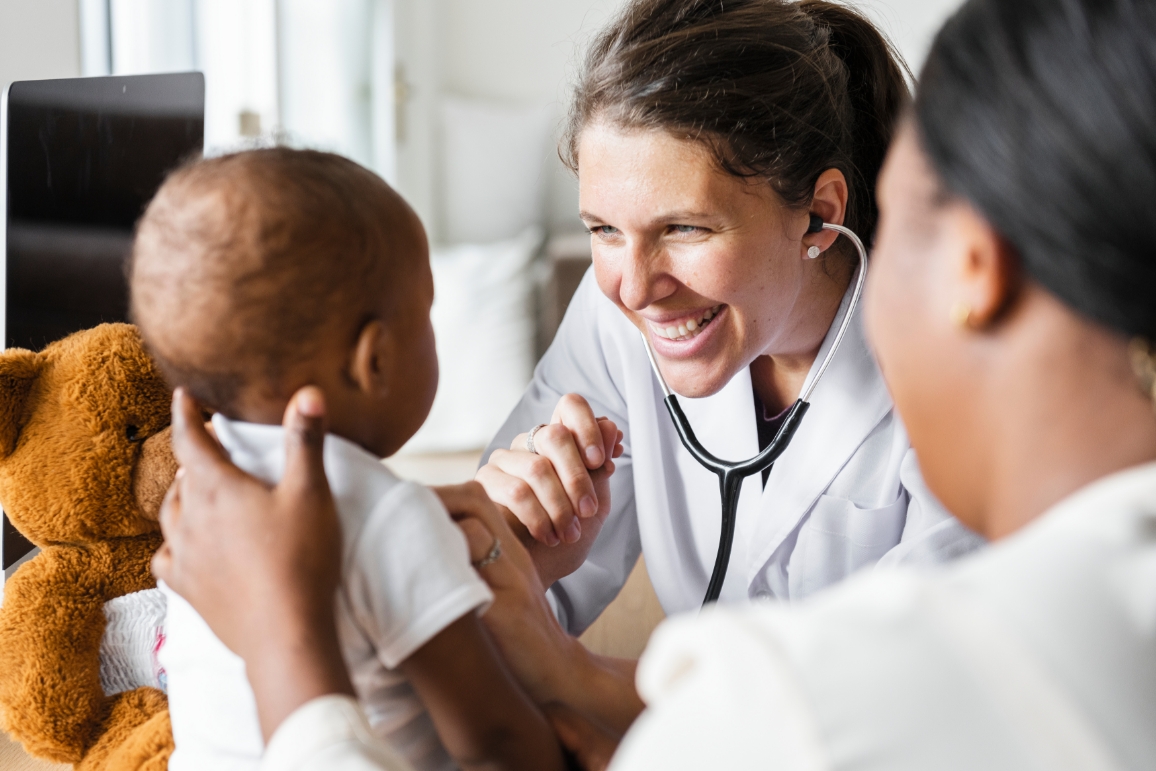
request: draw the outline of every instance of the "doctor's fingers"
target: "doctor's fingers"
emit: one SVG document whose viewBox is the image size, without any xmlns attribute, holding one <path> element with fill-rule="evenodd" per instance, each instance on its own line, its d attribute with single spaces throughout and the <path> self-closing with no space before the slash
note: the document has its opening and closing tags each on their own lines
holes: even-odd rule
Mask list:
<svg viewBox="0 0 1156 771">
<path fill-rule="evenodd" d="M 606 450 L 599 422 L 606 419 L 596 418 L 592 408 L 586 399 L 576 394 L 567 394 L 562 397 L 554 411 L 551 423 L 564 425 L 573 436 L 575 444 L 581 451 L 581 457 L 586 468 L 593 469 L 601 467 L 606 459 Z"/>
<path fill-rule="evenodd" d="M 526 528 L 534 539 L 548 546 L 558 546 L 571 523 L 580 538 L 580 526 L 560 482 L 551 470 L 541 468 L 543 464 L 550 464 L 547 459 L 526 453 L 495 451 L 489 463 L 480 469 L 475 478 L 485 489 L 491 499 L 510 510 Z M 547 509 L 551 500 L 555 508 L 553 514 Z M 538 467 L 536 471 L 527 471 L 528 466 Z M 534 476 L 533 482 L 526 477 Z"/>
<path fill-rule="evenodd" d="M 619 429 L 615 423 L 608 418 L 600 417 L 598 423 L 607 455 L 607 459 L 615 459 L 619 457 L 623 454 L 624 449 L 621 443 L 624 437 L 623 431 Z"/>
<path fill-rule="evenodd" d="M 489 463 L 481 468 L 476 475 L 475 480 L 484 487 L 488 496 L 496 503 L 508 509 L 525 528 L 534 539 L 548 546 L 557 546 L 561 540 L 553 522 L 531 485 L 519 476 L 509 473 L 498 464 L 506 453 L 512 456 L 527 454 L 499 450 L 494 452 Z"/>
<path fill-rule="evenodd" d="M 575 514 L 582 519 L 593 517 L 598 508 L 598 497 L 590 477 L 591 472 L 582 458 L 576 439 L 567 427 L 559 423 L 554 423 L 542 428 L 535 436 L 535 447 L 537 454 L 549 460 L 554 475 L 561 482 Z M 603 441 L 604 430 L 599 427 L 599 443 Z M 551 471 L 542 465 L 543 472 Z M 555 518 L 555 525 L 561 524 Z"/>
<path fill-rule="evenodd" d="M 495 452 L 491 457 L 491 466 L 495 466 L 507 475 L 520 480 L 521 484 L 507 480 L 503 493 L 507 499 L 498 501 L 511 509 L 539 540 L 548 543 L 548 539 L 541 538 L 533 525 L 545 530 L 546 523 L 537 520 L 538 509 L 544 510 L 556 537 L 565 543 L 576 543 L 582 534 L 579 518 L 593 518 L 599 509 L 596 490 L 588 472 L 578 458 L 573 443 L 565 439 L 556 444 L 547 439 L 548 443 L 541 446 L 539 455 L 522 452 Z M 533 524 L 522 515 L 536 518 Z"/>
</svg>

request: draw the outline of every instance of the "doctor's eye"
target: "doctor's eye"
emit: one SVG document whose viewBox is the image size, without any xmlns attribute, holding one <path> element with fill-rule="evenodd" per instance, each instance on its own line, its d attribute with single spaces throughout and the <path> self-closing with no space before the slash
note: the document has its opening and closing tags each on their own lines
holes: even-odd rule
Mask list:
<svg viewBox="0 0 1156 771">
<path fill-rule="evenodd" d="M 589 229 L 589 232 L 594 235 L 605 237 L 609 237 L 617 235 L 620 231 L 616 228 L 604 225 L 602 226 L 596 226 Z"/>
<path fill-rule="evenodd" d="M 689 225 L 671 225 L 673 231 L 681 235 L 690 235 L 698 233 L 702 230 L 701 227 Z"/>
</svg>

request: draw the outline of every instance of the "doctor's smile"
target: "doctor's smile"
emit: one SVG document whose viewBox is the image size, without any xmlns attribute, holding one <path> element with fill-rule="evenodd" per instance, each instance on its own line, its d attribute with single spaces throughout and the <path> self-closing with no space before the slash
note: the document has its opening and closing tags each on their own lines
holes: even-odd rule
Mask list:
<svg viewBox="0 0 1156 771">
<path fill-rule="evenodd" d="M 685 342 L 699 337 L 713 319 L 723 311 L 723 305 L 717 305 L 708 309 L 687 315 L 658 319 L 643 316 L 652 333 L 664 339 L 679 342 Z"/>
</svg>

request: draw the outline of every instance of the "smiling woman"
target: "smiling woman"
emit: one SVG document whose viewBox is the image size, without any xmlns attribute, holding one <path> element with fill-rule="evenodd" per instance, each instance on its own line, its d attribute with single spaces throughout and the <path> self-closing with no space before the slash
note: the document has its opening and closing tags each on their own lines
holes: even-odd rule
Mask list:
<svg viewBox="0 0 1156 771">
<path fill-rule="evenodd" d="M 530 690 L 546 702 L 562 702 L 619 728 L 633 716 L 632 664 L 594 658 L 568 637 L 585 629 L 618 593 L 641 552 L 659 599 L 668 615 L 698 609 L 715 562 L 720 532 L 719 482 L 681 447 L 639 331 L 656 353 L 656 363 L 708 452 L 723 459 L 750 458 L 771 445 L 792 404 L 811 388 L 846 316 L 848 332 L 810 398 L 811 408 L 787 450 L 768 472 L 745 481 L 736 517 L 734 546 L 719 601 L 738 604 L 768 597 L 796 601 L 874 564 L 941 563 L 982 543 L 930 495 L 850 301 L 859 261 L 848 243 L 829 230 L 813 231 L 812 220 L 848 227 L 871 244 L 878 216 L 873 189 L 906 92 L 905 69 L 883 36 L 863 17 L 837 3 L 775 0 L 634 0 L 592 45 L 577 88 L 562 152 L 578 176 L 581 216 L 590 230 L 594 263 L 528 390 L 493 443 L 477 481 L 527 527 L 532 557 L 548 596 L 535 618 L 490 613 L 489 627 Z"/>
</svg>

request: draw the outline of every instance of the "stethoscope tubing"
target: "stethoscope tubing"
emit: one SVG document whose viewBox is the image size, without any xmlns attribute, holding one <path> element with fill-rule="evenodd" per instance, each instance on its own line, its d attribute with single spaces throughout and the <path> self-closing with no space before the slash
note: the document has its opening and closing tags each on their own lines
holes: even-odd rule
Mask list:
<svg viewBox="0 0 1156 771">
<path fill-rule="evenodd" d="M 861 240 L 854 232 L 842 226 L 823 223 L 822 228 L 846 236 L 855 246 L 860 258 L 860 266 L 854 290 L 846 312 L 826 357 L 798 400 L 790 409 L 772 442 L 756 456 L 745 461 L 732 462 L 717 458 L 707 450 L 697 438 L 677 398 L 665 381 L 646 332 L 640 331 L 650 363 L 664 394 L 664 401 L 682 444 L 695 460 L 719 478 L 721 506 L 721 530 L 718 552 L 703 602 L 703 607 L 718 600 L 728 569 L 737 520 L 737 508 L 743 480 L 771 467 L 788 448 L 810 406 L 809 399 L 831 363 L 847 332 L 862 295 L 867 271 L 867 251 Z"/>
</svg>

